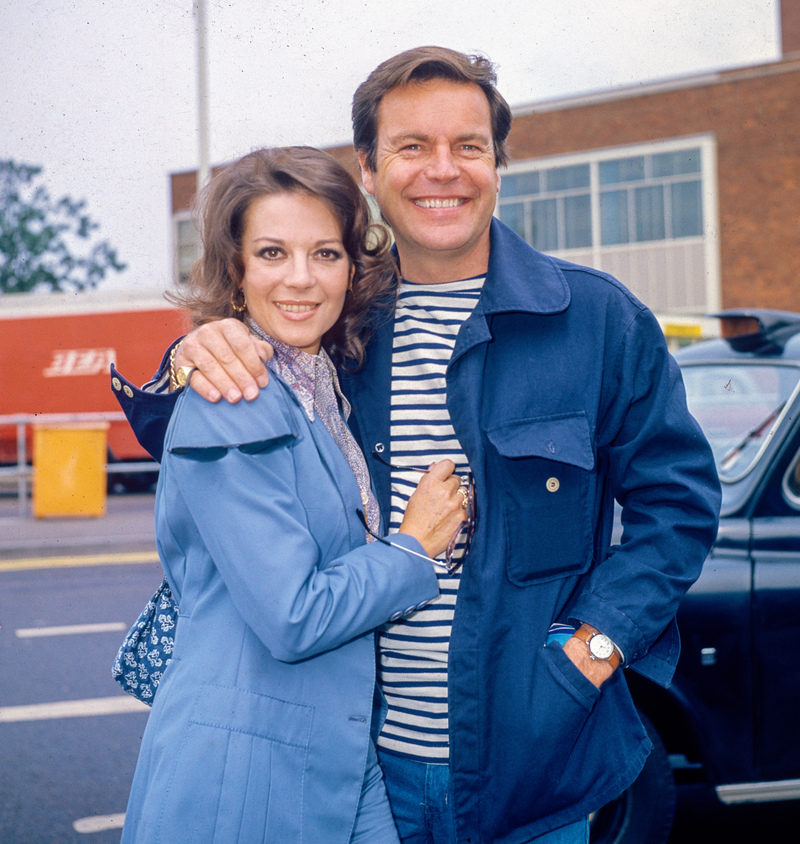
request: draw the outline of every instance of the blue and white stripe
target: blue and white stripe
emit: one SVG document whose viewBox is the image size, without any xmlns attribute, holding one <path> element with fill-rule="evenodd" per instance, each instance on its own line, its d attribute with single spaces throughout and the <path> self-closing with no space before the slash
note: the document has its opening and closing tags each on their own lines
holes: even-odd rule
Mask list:
<svg viewBox="0 0 800 844">
<path fill-rule="evenodd" d="M 455 435 L 447 408 L 445 375 L 460 327 L 478 302 L 484 278 L 430 285 L 401 283 L 396 312 L 393 343 L 390 454 L 385 456 L 394 466 L 427 468 L 432 462 L 448 458 L 456 464 L 456 472 L 463 475 L 470 470 L 463 450 Z M 390 710 L 378 743 L 383 750 L 427 762 L 447 763 L 449 754 L 447 694 L 447 671 L 450 634 L 461 572 L 451 575 L 437 569 L 441 596 L 407 620 L 385 626 L 379 637 L 379 678 Z M 408 501 L 420 478 L 419 471 L 392 469 L 390 530 L 398 530 Z M 463 541 L 459 542 L 455 554 L 463 554 Z"/>
</svg>

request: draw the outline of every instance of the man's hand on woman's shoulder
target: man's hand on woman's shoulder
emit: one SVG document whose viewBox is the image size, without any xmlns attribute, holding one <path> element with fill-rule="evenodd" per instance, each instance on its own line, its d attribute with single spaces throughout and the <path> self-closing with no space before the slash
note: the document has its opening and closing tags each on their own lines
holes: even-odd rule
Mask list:
<svg viewBox="0 0 800 844">
<path fill-rule="evenodd" d="M 269 344 L 253 336 L 241 321 L 231 318 L 204 324 L 191 332 L 180 343 L 175 353 L 174 362 L 175 367 L 192 367 L 191 388 L 208 401 L 216 402 L 224 397 L 229 403 L 236 403 L 243 397 L 250 402 L 257 397 L 260 389 L 266 386 L 269 380 L 268 371 L 264 361 L 272 357 L 273 351 Z"/>
</svg>

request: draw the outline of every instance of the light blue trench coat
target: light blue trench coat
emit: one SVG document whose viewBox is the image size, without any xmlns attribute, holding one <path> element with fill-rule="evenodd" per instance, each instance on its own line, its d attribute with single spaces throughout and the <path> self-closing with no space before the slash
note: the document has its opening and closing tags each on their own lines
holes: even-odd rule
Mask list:
<svg viewBox="0 0 800 844">
<path fill-rule="evenodd" d="M 346 844 L 351 834 L 363 781 L 371 732 L 376 733 L 383 715 L 375 705 L 375 627 L 408 613 L 439 594 L 431 562 L 380 542 L 368 543 L 356 510 L 362 507 L 359 489 L 346 460 L 318 417 L 311 424 L 291 390 L 273 374 L 269 387 L 252 403 L 210 405 L 189 389 L 179 401 L 168 430 L 156 501 L 157 540 L 162 563 L 180 606 L 173 659 L 161 683 L 146 729 L 131 792 L 122 841 L 142 844 L 284 842 L 288 844 Z M 411 551 L 424 553 L 418 542 L 408 536 L 392 537 Z"/>
</svg>

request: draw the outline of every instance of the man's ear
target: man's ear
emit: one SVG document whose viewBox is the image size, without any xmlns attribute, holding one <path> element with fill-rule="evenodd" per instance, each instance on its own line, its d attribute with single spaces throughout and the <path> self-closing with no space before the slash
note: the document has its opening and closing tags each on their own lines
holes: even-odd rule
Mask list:
<svg viewBox="0 0 800 844">
<path fill-rule="evenodd" d="M 363 150 L 358 150 L 358 158 L 361 174 L 362 182 L 367 193 L 374 196 L 375 194 L 373 172 L 370 167 L 368 161 L 368 153 Z"/>
</svg>

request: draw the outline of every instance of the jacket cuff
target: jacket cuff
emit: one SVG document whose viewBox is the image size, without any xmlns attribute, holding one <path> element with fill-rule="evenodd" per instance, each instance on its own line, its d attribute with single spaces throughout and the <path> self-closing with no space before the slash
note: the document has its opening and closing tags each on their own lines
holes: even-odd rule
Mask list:
<svg viewBox="0 0 800 844">
<path fill-rule="evenodd" d="M 584 622 L 595 627 L 611 639 L 625 655 L 625 666 L 629 667 L 663 687 L 667 687 L 672 679 L 680 652 L 680 639 L 676 622 L 672 620 L 665 631 L 653 642 L 649 645 L 633 620 L 621 613 L 617 609 L 590 592 L 583 592 L 570 614 L 570 621 L 579 624 Z"/>
</svg>

